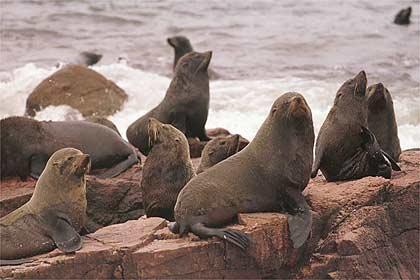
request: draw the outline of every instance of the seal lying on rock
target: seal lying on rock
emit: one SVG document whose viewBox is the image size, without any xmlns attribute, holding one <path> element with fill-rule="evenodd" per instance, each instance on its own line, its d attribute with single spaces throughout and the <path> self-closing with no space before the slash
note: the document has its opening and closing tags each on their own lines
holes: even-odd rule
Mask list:
<svg viewBox="0 0 420 280">
<path fill-rule="evenodd" d="M 376 140 L 375 136 L 367 128 L 367 108 L 366 87 L 367 81 L 365 72 L 362 71 L 353 78 L 346 81 L 339 89 L 336 95 L 333 106 L 327 116 L 318 134 L 315 151 L 315 159 L 311 177 L 315 177 L 319 168 L 327 181 L 334 181 L 356 179 L 368 176 L 382 176 L 389 179 L 391 175 L 391 168 L 395 170 L 400 170 L 398 166 L 391 156 L 382 151 Z"/>
<path fill-rule="evenodd" d="M 182 57 L 176 67 L 175 76 L 172 80 L 164 98 L 160 104 L 130 125 L 127 130 L 126 134 L 129 142 L 139 149 L 146 156 L 149 152 L 150 148 L 149 143 L 149 139 L 147 131 L 148 119 L 152 117 L 166 124 L 171 124 L 187 136 L 192 138 L 197 137 L 202 141 L 206 141 L 210 140 L 206 134 L 205 125 L 207 120 L 209 105 L 209 82 L 207 70 L 209 64 L 213 53 L 210 51 L 204 53 L 192 52 Z"/>
<path fill-rule="evenodd" d="M 69 147 L 76 148 L 90 155 L 92 162 L 92 169 L 100 169 L 107 168 L 108 170 L 98 176 L 102 178 L 114 177 L 127 169 L 139 161 L 138 153 L 130 144 L 125 141 L 110 129 L 104 126 L 84 121 L 38 121 L 33 119 L 22 117 L 9 117 L 0 121 L 1 133 L 1 177 L 18 176 L 25 180 L 29 176 L 36 178 L 40 175 L 44 168 L 49 157 L 56 151 L 62 148 Z"/>
<path fill-rule="evenodd" d="M 94 65 L 100 61 L 102 57 L 102 54 L 99 54 L 87 51 L 84 51 L 80 53 L 75 62 L 75 64 L 79 64 L 87 66 L 91 66 Z"/>
<path fill-rule="evenodd" d="M 202 172 L 236 153 L 239 151 L 239 140 L 240 136 L 237 134 L 232 135 L 225 137 L 223 136 L 214 138 L 207 143 L 202 152 L 201 157 L 200 164 L 197 170 L 197 174 Z"/>
<path fill-rule="evenodd" d="M 174 48 L 174 58 L 173 69 L 175 72 L 176 65 L 180 58 L 186 54 L 194 51 L 189 39 L 184 36 L 176 36 L 168 38 L 167 37 L 167 41 L 170 46 Z M 209 67 L 208 72 L 210 79 L 215 79 L 219 78 L 219 75 L 211 69 Z"/>
<path fill-rule="evenodd" d="M 409 6 L 408 8 L 400 10 L 396 16 L 395 15 L 394 23 L 400 25 L 406 25 L 410 24 L 410 18 L 412 10 L 411 6 L 410 8 Z"/>
<path fill-rule="evenodd" d="M 228 229 L 218 228 L 229 223 L 240 213 L 280 211 L 284 210 L 288 212 L 288 223 L 292 241 L 295 248 L 300 247 L 306 240 L 311 230 L 312 218 L 310 209 L 301 192 L 306 186 L 309 180 L 313 158 L 314 132 L 311 111 L 303 96 L 298 93 L 285 93 L 275 101 L 268 116 L 251 143 L 241 151 L 193 178 L 182 190 L 179 195 L 175 207 L 175 222 L 169 225 L 170 230 L 181 235 L 192 232 L 202 238 L 216 236 L 244 249 L 249 245 L 248 237 L 243 233 Z"/>
<path fill-rule="evenodd" d="M 368 129 L 373 132 L 381 148 L 395 160 L 398 161 L 401 151 L 400 142 L 398 136 L 398 128 L 395 117 L 392 97 L 388 90 L 381 83 L 370 86 L 367 90 L 368 94 Z"/>
<path fill-rule="evenodd" d="M 21 259 L 48 252 L 56 248 L 67 253 L 79 250 L 82 245 L 82 239 L 78 233 L 85 224 L 87 203 L 86 198 L 86 185 L 85 174 L 89 171 L 90 162 L 89 155 L 83 153 L 76 149 L 66 148 L 57 151 L 52 155 L 38 181 L 31 199 L 25 204 L 11 213 L 0 219 L 0 257 L 2 265 L 18 264 Z"/>
<path fill-rule="evenodd" d="M 171 221 L 174 221 L 173 211 L 176 201 L 178 195 L 181 190 L 192 177 L 195 176 L 192 163 L 190 157 L 188 143 L 186 137 L 181 132 L 171 125 L 167 124 L 163 124 L 154 118 L 149 119 L 148 129 L 150 140 L 151 150 L 144 164 L 143 173 L 141 184 L 142 196 L 147 217 L 161 217 Z"/>
</svg>

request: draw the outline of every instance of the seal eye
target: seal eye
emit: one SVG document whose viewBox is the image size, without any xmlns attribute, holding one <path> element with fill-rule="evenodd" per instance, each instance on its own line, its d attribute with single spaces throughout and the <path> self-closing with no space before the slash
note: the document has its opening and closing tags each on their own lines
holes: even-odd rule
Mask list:
<svg viewBox="0 0 420 280">
<path fill-rule="evenodd" d="M 74 156 L 71 156 L 67 158 L 67 161 L 73 160 L 74 158 Z"/>
<path fill-rule="evenodd" d="M 276 106 L 275 109 L 274 107 L 271 111 L 271 114 L 274 114 L 277 110 Z"/>
<path fill-rule="evenodd" d="M 337 96 L 337 98 L 341 98 L 342 97 L 342 93 L 339 93 Z"/>
</svg>

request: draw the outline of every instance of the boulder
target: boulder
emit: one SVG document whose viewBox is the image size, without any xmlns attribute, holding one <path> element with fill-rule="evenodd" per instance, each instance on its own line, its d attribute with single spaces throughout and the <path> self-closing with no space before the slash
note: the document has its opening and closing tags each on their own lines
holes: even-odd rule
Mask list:
<svg viewBox="0 0 420 280">
<path fill-rule="evenodd" d="M 125 92 L 114 83 L 95 71 L 82 65 L 77 65 L 71 64 L 64 67 L 42 81 L 33 91 L 28 97 L 26 104 L 26 114 L 34 117 L 36 113 L 46 107 L 51 106 L 67 105 L 79 111 L 85 117 L 97 115 L 100 116 L 110 116 L 121 109 L 128 96 Z"/>
<path fill-rule="evenodd" d="M 245 252 L 221 240 L 215 239 L 201 240 L 191 234 L 181 238 L 168 231 L 165 220 L 158 218 L 143 218 L 105 227 L 85 236 L 83 248 L 74 254 L 64 254 L 56 250 L 47 254 L 34 257 L 34 262 L 15 266 L 5 266 L 0 269 L 0 278 L 114 278 L 118 279 L 133 278 L 269 278 L 296 279 L 339 279 L 370 278 L 375 279 L 396 278 L 419 279 L 419 243 L 420 151 L 405 151 L 401 156 L 402 172 L 394 173 L 391 179 L 368 177 L 359 180 L 343 182 L 327 182 L 320 176 L 311 181 L 304 193 L 313 211 L 313 221 L 312 234 L 306 243 L 299 249 L 294 249 L 289 238 L 286 214 L 277 213 L 261 213 L 239 214 L 238 223 L 229 227 L 246 232 L 252 239 L 251 247 Z"/>
</svg>

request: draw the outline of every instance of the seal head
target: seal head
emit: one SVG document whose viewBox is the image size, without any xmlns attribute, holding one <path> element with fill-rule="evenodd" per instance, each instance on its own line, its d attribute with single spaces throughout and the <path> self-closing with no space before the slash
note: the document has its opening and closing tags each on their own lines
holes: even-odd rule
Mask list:
<svg viewBox="0 0 420 280">
<path fill-rule="evenodd" d="M 193 51 L 193 49 L 189 40 L 189 39 L 184 36 L 173 36 L 175 37 L 171 37 L 167 38 L 167 41 L 170 46 L 174 48 L 174 58 L 173 68 L 174 70 L 177 64 L 177 63 L 182 56 L 188 53 Z"/>
</svg>

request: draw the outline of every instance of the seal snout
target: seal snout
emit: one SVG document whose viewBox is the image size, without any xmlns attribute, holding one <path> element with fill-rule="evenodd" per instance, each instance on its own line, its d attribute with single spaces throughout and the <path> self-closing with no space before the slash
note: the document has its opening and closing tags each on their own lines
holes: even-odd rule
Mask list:
<svg viewBox="0 0 420 280">
<path fill-rule="evenodd" d="M 75 156 L 74 162 L 74 166 L 76 166 L 76 169 L 75 174 L 79 176 L 81 176 L 89 172 L 90 170 L 91 163 L 90 156 L 89 154 L 83 154 Z"/>
<path fill-rule="evenodd" d="M 157 119 L 153 118 L 149 118 L 148 121 L 148 128 L 149 142 L 149 146 L 152 147 L 154 143 L 155 144 L 158 139 L 158 133 L 159 127 L 161 124 Z"/>
<path fill-rule="evenodd" d="M 301 96 L 294 96 L 291 100 L 290 102 L 289 111 L 291 115 L 296 118 L 301 118 L 307 116 L 309 109 L 308 111 L 308 107 L 303 97 Z"/>
<path fill-rule="evenodd" d="M 176 46 L 174 41 L 173 38 L 169 37 L 168 39 L 167 37 L 167 43 L 171 46 L 175 48 Z"/>
</svg>

